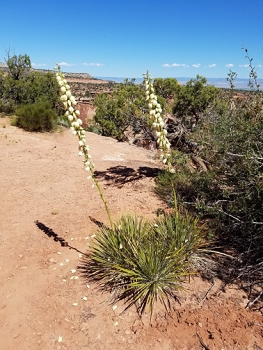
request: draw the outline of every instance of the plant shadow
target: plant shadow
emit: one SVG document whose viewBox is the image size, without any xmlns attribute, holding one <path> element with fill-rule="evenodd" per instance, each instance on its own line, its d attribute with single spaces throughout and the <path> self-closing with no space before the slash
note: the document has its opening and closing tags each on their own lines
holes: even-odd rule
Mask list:
<svg viewBox="0 0 263 350">
<path fill-rule="evenodd" d="M 72 246 L 62 237 L 55 233 L 52 229 L 48 227 L 44 224 L 43 223 L 36 220 L 35 222 L 36 226 L 50 238 L 53 238 L 54 241 L 59 243 L 61 247 L 67 247 L 76 251 L 81 254 L 86 255 L 86 253 L 84 253 L 76 248 Z"/>
<path fill-rule="evenodd" d="M 157 177 L 158 173 L 160 172 L 160 168 L 156 168 L 146 167 L 147 166 L 140 167 L 136 170 L 130 167 L 122 166 L 114 166 L 116 167 L 111 167 L 109 168 L 105 171 L 95 171 L 95 176 L 99 179 L 104 179 L 107 183 L 108 187 L 109 186 L 113 184 L 117 186 L 117 187 L 121 187 L 128 183 L 137 181 L 145 177 L 149 177 L 153 178 Z"/>
</svg>

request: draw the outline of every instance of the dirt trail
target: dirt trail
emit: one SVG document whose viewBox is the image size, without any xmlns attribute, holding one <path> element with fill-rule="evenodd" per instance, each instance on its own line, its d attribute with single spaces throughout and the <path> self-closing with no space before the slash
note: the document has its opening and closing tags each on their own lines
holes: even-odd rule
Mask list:
<svg viewBox="0 0 263 350">
<path fill-rule="evenodd" d="M 97 227 L 90 217 L 108 225 L 108 219 L 99 196 L 85 172 L 77 153 L 77 140 L 66 128 L 59 132 L 38 134 L 26 132 L 10 125 L 8 118 L 0 118 L 0 233 L 1 237 L 0 254 L 0 350 L 20 350 L 50 349 L 87 350 L 140 349 L 201 349 L 205 346 L 210 349 L 263 349 L 263 325 L 262 314 L 245 310 L 246 296 L 234 286 L 229 286 L 223 293 L 217 280 L 208 297 L 204 298 L 211 284 L 196 277 L 187 287 L 189 291 L 180 295 L 181 305 L 177 304 L 173 317 L 167 317 L 161 309 L 157 309 L 150 326 L 148 314 L 139 321 L 134 308 L 121 315 L 122 306 L 118 304 L 115 310 L 108 302 L 108 295 L 99 293 L 93 285 L 87 285 L 87 281 L 77 271 L 81 253 L 85 253 Z M 122 213 L 138 213 L 147 217 L 153 217 L 155 211 L 164 205 L 153 195 L 152 189 L 159 162 L 155 160 L 152 152 L 87 132 L 87 138 L 96 169 L 112 214 L 115 219 Z"/>
</svg>

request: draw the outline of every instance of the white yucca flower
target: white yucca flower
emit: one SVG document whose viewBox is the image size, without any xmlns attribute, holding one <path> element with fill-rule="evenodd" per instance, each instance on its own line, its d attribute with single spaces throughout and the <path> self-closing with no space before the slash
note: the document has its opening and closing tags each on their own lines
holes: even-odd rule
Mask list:
<svg viewBox="0 0 263 350">
<path fill-rule="evenodd" d="M 60 98 L 64 105 L 65 109 L 65 115 L 68 119 L 70 123 L 70 128 L 73 135 L 78 136 L 79 142 L 79 150 L 78 154 L 85 157 L 83 161 L 85 166 L 86 171 L 91 171 L 93 175 L 94 168 L 94 164 L 88 161 L 91 157 L 89 153 L 89 146 L 86 145 L 85 131 L 82 126 L 82 120 L 79 118 L 80 114 L 79 110 L 75 108 L 77 103 L 74 96 L 72 94 L 70 88 L 64 75 L 60 70 L 58 64 L 55 68 L 56 72 L 57 71 L 56 75 L 56 79 L 58 84 L 60 88 L 60 93 L 61 97 Z M 88 167 L 87 165 L 88 162 Z"/>
<path fill-rule="evenodd" d="M 146 92 L 146 100 L 148 101 L 148 105 L 150 118 L 150 122 L 152 127 L 155 132 L 157 139 L 157 144 L 161 153 L 161 157 L 163 164 L 168 164 L 168 170 L 174 173 L 174 169 L 171 169 L 170 158 L 170 143 L 167 137 L 167 131 L 165 128 L 165 123 L 161 115 L 162 109 L 160 105 L 157 101 L 157 96 L 156 96 L 152 82 L 152 78 L 150 78 L 148 72 L 144 76 L 144 81 Z"/>
</svg>

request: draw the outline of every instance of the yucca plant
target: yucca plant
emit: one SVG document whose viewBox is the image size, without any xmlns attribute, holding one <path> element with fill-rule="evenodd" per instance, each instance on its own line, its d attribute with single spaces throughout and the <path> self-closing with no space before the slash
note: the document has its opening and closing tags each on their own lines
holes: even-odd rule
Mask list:
<svg viewBox="0 0 263 350">
<path fill-rule="evenodd" d="M 98 283 L 100 289 L 111 292 L 112 304 L 123 299 L 126 305 L 124 311 L 135 304 L 140 315 L 142 314 L 147 306 L 152 314 L 154 304 L 157 300 L 161 301 L 168 311 L 171 307 L 171 300 L 176 299 L 175 291 L 182 288 L 187 276 L 194 273 L 192 269 L 192 261 L 201 245 L 204 234 L 204 230 L 198 227 L 196 220 L 189 216 L 184 216 L 173 213 L 165 215 L 154 222 L 150 222 L 137 217 L 124 216 L 111 228 L 102 227 L 96 234 L 95 241 L 89 256 L 84 257 L 80 268 L 87 278 Z"/>
</svg>

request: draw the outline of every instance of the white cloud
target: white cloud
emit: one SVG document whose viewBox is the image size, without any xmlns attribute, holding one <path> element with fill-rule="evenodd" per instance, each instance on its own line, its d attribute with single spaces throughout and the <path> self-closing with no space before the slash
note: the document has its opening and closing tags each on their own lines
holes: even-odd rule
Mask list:
<svg viewBox="0 0 263 350">
<path fill-rule="evenodd" d="M 44 67 L 47 65 L 45 64 L 38 64 L 32 63 L 32 66 L 35 67 Z"/>
<path fill-rule="evenodd" d="M 200 63 L 196 64 L 191 65 L 195 68 L 199 68 L 200 67 Z"/>
<path fill-rule="evenodd" d="M 211 68 L 215 68 L 216 66 L 216 64 L 210 64 L 209 67 Z"/>
<path fill-rule="evenodd" d="M 239 65 L 239 67 L 249 68 L 249 64 L 245 64 L 243 65 Z"/>
<path fill-rule="evenodd" d="M 234 67 L 234 64 L 226 64 L 226 67 Z"/>
<path fill-rule="evenodd" d="M 184 64 L 172 63 L 174 64 L 166 64 L 168 63 L 164 64 L 161 66 L 166 68 L 175 67 L 183 67 L 185 68 L 190 67 L 188 65 Z"/>
<path fill-rule="evenodd" d="M 258 67 L 256 68 L 262 68 L 262 65 L 260 64 L 256 66 Z"/>
<path fill-rule="evenodd" d="M 100 67 L 105 65 L 101 63 L 100 63 L 83 63 L 84 66 L 95 66 Z"/>
<path fill-rule="evenodd" d="M 60 65 L 58 66 L 65 66 L 68 67 L 76 65 L 74 64 L 70 64 L 66 62 L 62 62 L 58 64 Z"/>
</svg>

